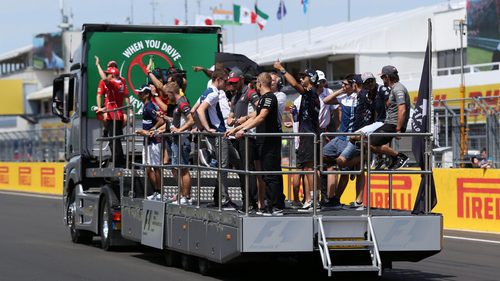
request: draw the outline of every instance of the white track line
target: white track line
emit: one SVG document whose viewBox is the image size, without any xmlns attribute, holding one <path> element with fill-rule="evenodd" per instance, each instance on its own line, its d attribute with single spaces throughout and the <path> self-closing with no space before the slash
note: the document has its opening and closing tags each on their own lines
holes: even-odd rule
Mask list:
<svg viewBox="0 0 500 281">
<path fill-rule="evenodd" d="M 30 197 L 44 198 L 49 199 L 61 199 L 62 197 L 63 196 L 53 195 L 49 195 L 37 194 L 18 192 L 4 191 L 0 191 L 0 194 L 4 194 L 21 196 Z"/>
<path fill-rule="evenodd" d="M 500 244 L 500 241 L 490 240 L 483 239 L 469 238 L 466 237 L 450 236 L 445 235 L 442 237 L 450 239 L 463 240 L 476 242 L 480 242 L 496 244 Z"/>
</svg>

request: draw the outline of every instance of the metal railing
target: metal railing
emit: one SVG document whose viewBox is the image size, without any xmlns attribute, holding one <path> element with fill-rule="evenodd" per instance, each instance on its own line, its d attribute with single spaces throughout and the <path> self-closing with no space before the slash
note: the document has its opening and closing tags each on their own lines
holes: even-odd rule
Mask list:
<svg viewBox="0 0 500 281">
<path fill-rule="evenodd" d="M 48 129 L 21 131 L 0 132 L 0 161 L 9 162 L 56 162 L 65 161 L 65 152 L 64 148 L 65 134 L 65 128 L 52 128 Z"/>
</svg>

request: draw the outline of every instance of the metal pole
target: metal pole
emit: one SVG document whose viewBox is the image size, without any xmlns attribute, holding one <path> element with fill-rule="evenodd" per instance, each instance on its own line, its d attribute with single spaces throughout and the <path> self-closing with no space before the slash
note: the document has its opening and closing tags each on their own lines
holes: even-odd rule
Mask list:
<svg viewBox="0 0 500 281">
<path fill-rule="evenodd" d="M 313 215 L 316 216 L 317 214 L 317 204 L 319 203 L 317 199 L 316 201 L 316 197 L 317 191 L 316 192 L 317 186 L 317 171 L 318 167 L 317 162 L 317 151 L 316 147 L 317 143 L 317 137 L 318 136 L 314 135 L 313 140 L 314 149 L 313 158 Z"/>
<path fill-rule="evenodd" d="M 161 142 L 160 149 L 161 147 L 160 156 L 161 161 L 160 176 L 160 182 L 161 190 L 160 194 L 161 198 L 161 201 L 163 201 L 164 195 L 164 173 L 163 164 L 165 145 L 164 140 L 164 136 L 162 133 L 161 138 Z"/>
<path fill-rule="evenodd" d="M 245 148 L 245 173 L 245 202 L 243 202 L 245 205 L 245 215 L 248 215 L 249 211 L 249 184 L 248 163 L 249 165 L 248 156 L 248 136 L 244 136 Z"/>
<path fill-rule="evenodd" d="M 220 135 L 218 135 L 216 136 L 219 144 L 218 147 L 218 168 L 217 172 L 218 176 L 218 186 L 219 184 L 218 193 L 218 207 L 219 211 L 222 211 L 222 188 L 224 188 L 222 184 L 223 181 L 222 180 L 221 165 L 222 161 L 222 139 Z"/>
<path fill-rule="evenodd" d="M 200 207 L 201 195 L 201 188 L 200 179 L 201 175 L 200 168 L 200 157 L 199 153 L 201 145 L 201 136 L 199 133 L 197 136 L 197 146 L 196 148 L 198 149 L 197 166 L 197 205 L 198 209 Z"/>
<path fill-rule="evenodd" d="M 429 85 L 429 92 L 428 111 L 427 111 L 429 115 L 427 120 L 428 122 L 427 126 L 428 130 L 427 133 L 431 133 L 433 129 L 433 106 L 432 83 L 432 23 L 430 17 L 428 20 L 428 29 L 429 67 L 428 71 L 429 79 L 428 77 Z M 425 151 L 424 158 L 425 168 L 424 166 L 426 172 L 432 169 L 432 145 L 433 137 L 431 136 L 425 138 Z M 425 174 L 424 177 L 426 181 L 425 184 L 425 192 L 426 198 L 425 211 L 426 215 L 431 209 L 431 187 L 431 174 Z M 462 75 L 463 80 L 463 45 L 461 51 Z M 463 20 L 461 23 L 461 28 L 463 28 Z M 462 39 L 461 42 L 462 45 Z"/>
<path fill-rule="evenodd" d="M 111 151 L 112 155 L 112 167 L 114 170 L 115 166 L 116 156 L 117 143 L 115 138 L 114 138 L 116 135 L 116 111 L 114 111 L 113 114 L 113 132 L 112 134 L 113 138 L 111 141 L 112 147 Z"/>
<path fill-rule="evenodd" d="M 370 193 L 371 173 L 371 149 L 370 144 L 371 146 L 370 138 L 370 134 L 368 134 L 367 137 L 367 145 L 368 149 L 367 158 L 367 168 L 366 185 L 367 189 L 366 198 L 366 204 L 367 216 L 370 216 L 370 203 L 371 205 L 370 198 Z"/>
<path fill-rule="evenodd" d="M 292 171 L 292 149 L 294 146 L 294 138 L 292 138 L 289 147 L 289 169 L 287 170 Z M 288 202 L 291 202 L 291 181 L 292 174 L 288 174 L 290 175 L 287 175 L 288 188 Z"/>
<path fill-rule="evenodd" d="M 460 67 L 461 72 L 460 79 L 460 95 L 461 99 L 460 106 L 460 132 L 461 140 L 460 145 L 461 153 L 460 157 L 461 163 L 461 167 L 464 167 L 464 164 L 463 164 L 467 150 L 467 136 L 465 120 L 465 96 L 464 73 L 463 49 L 464 22 L 464 21 L 462 18 L 459 23 L 460 41 L 460 63 L 461 69 Z"/>
<path fill-rule="evenodd" d="M 178 186 L 177 201 L 180 205 L 180 197 L 182 196 L 181 191 L 182 185 L 182 181 L 181 168 L 180 168 L 182 156 L 181 151 L 182 153 L 181 142 L 181 138 L 182 134 L 178 134 L 178 139 L 177 137 L 178 143 L 178 148 L 177 167 L 177 174 Z"/>
<path fill-rule="evenodd" d="M 148 148 L 149 143 L 149 139 L 148 137 L 144 137 L 145 139 L 145 156 L 144 154 L 145 162 L 143 163 L 147 164 L 144 166 L 144 199 L 148 198 L 147 197 L 147 192 L 148 174 L 148 166 L 147 166 L 149 161 L 148 157 L 149 147 Z"/>
<path fill-rule="evenodd" d="M 389 203 L 388 201 L 389 206 L 389 210 L 392 211 L 392 203 L 393 199 L 392 201 L 393 193 L 393 185 L 392 180 L 393 182 L 392 174 L 389 174 Z"/>
</svg>

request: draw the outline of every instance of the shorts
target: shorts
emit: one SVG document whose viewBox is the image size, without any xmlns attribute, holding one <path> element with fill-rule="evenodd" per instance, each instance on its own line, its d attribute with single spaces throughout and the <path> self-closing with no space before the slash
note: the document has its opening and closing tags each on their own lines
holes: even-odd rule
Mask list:
<svg viewBox="0 0 500 281">
<path fill-rule="evenodd" d="M 390 143 L 394 137 L 395 136 L 374 136 L 370 138 L 370 144 L 376 146 L 381 146 Z M 384 125 L 383 125 L 373 132 L 376 133 L 396 133 L 396 125 L 388 124 L 384 123 Z"/>
<path fill-rule="evenodd" d="M 356 156 L 360 155 L 360 149 L 350 142 L 348 142 L 345 148 L 341 153 L 340 156 L 341 156 L 347 160 L 348 160 Z"/>
<path fill-rule="evenodd" d="M 142 156 L 143 160 L 142 163 L 146 165 L 160 165 L 161 161 L 160 159 L 161 153 L 160 143 L 153 143 L 143 147 Z"/>
<path fill-rule="evenodd" d="M 318 160 L 319 158 L 319 146 L 313 142 L 313 138 L 308 136 L 309 137 L 305 137 L 301 136 L 299 142 L 299 146 L 297 156 L 297 167 L 300 168 L 304 168 L 305 163 L 313 163 L 314 161 L 314 151 L 316 148 L 317 158 Z"/>
<path fill-rule="evenodd" d="M 375 122 L 371 124 L 363 127 L 357 131 L 355 132 L 362 132 L 364 134 L 368 134 L 373 132 L 385 124 L 382 122 Z"/>
<path fill-rule="evenodd" d="M 189 165 L 189 155 L 191 150 L 191 146 L 187 136 L 183 136 L 185 137 L 181 137 L 181 141 L 182 147 L 181 146 L 182 160 L 182 165 Z M 177 141 L 170 143 L 170 152 L 171 164 L 174 165 L 178 165 L 179 163 L 179 150 L 177 142 L 179 140 L 175 140 Z"/>
<path fill-rule="evenodd" d="M 323 157 L 327 157 L 336 158 L 341 155 L 341 154 L 347 146 L 347 144 L 350 142 L 345 139 L 346 138 L 340 137 L 335 137 L 335 138 L 326 144 L 323 148 Z"/>
</svg>

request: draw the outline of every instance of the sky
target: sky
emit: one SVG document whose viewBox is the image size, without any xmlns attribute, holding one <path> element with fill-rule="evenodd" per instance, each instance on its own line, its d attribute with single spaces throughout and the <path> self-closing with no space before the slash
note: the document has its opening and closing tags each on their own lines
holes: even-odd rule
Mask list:
<svg viewBox="0 0 500 281">
<path fill-rule="evenodd" d="M 269 15 L 269 20 L 263 30 L 259 31 L 256 25 L 229 26 L 224 34 L 226 43 L 240 42 L 277 34 L 307 29 L 318 26 L 328 26 L 348 20 L 348 3 L 350 3 L 350 19 L 354 20 L 366 17 L 371 17 L 393 12 L 408 10 L 420 7 L 446 2 L 442 0 L 309 0 L 308 13 L 304 15 L 301 0 L 284 0 L 287 12 L 283 20 L 278 20 L 276 16 L 279 0 L 258 0 L 258 8 Z M 231 1 L 211 0 L 64 0 L 64 9 L 68 14 L 73 14 L 73 24 L 75 29 L 80 30 L 83 23 L 94 23 L 125 24 L 130 17 L 134 24 L 152 24 L 154 19 L 156 24 L 173 25 L 175 18 L 185 21 L 185 6 L 187 2 L 187 24 L 194 24 L 196 14 L 205 15 L 211 15 L 211 8 L 216 7 L 232 10 L 233 3 L 252 8 L 256 0 L 235 0 Z M 58 25 L 61 21 L 60 4 L 63 0 L 1 0 L 2 6 L 0 10 L 0 54 L 31 44 L 33 36 L 37 34 L 58 31 Z"/>
</svg>

